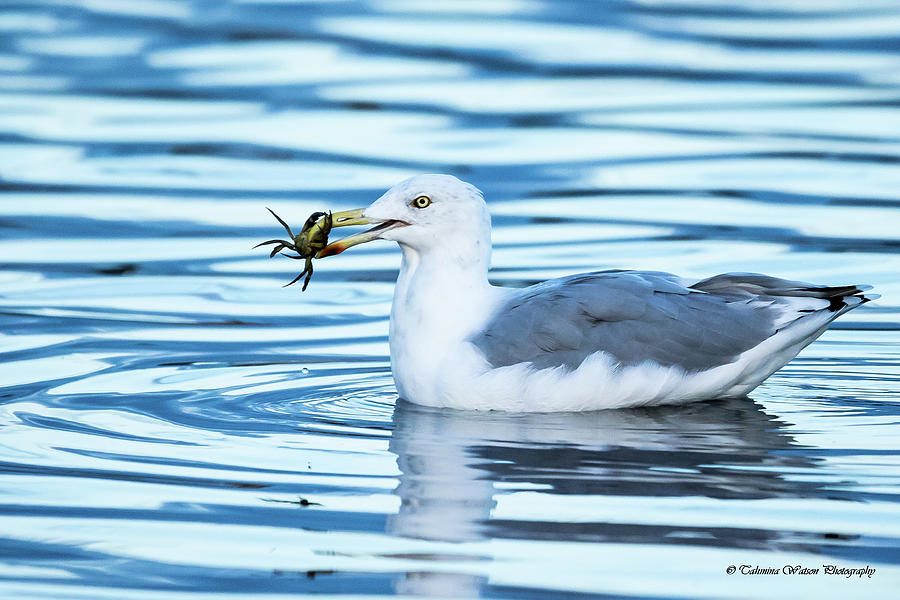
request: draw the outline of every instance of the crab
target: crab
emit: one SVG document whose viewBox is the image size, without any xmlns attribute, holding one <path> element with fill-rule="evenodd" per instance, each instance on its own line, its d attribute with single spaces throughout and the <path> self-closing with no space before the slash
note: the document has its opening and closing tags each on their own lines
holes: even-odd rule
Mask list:
<svg viewBox="0 0 900 600">
<path fill-rule="evenodd" d="M 315 212 L 310 215 L 299 234 L 294 235 L 289 225 L 273 211 L 268 209 L 278 222 L 284 227 L 288 234 L 289 240 L 278 239 L 268 240 L 254 246 L 254 248 L 267 245 L 275 245 L 269 254 L 270 258 L 280 253 L 284 256 L 297 260 L 305 260 L 305 269 L 294 279 L 283 287 L 291 286 L 305 276 L 302 287 L 302 291 L 306 290 L 313 273 L 312 259 L 340 254 L 348 247 L 374 239 L 385 229 L 386 225 L 380 221 L 376 221 L 364 216 L 365 209 L 358 209 L 336 212 Z M 366 232 L 347 237 L 331 244 L 328 243 L 328 237 L 333 227 L 358 226 L 372 223 L 379 222 L 378 226 Z M 297 256 L 283 253 L 284 249 L 296 251 Z"/>
<path fill-rule="evenodd" d="M 333 225 L 332 212 L 315 212 L 306 220 L 300 234 L 294 235 L 289 225 L 271 209 L 267 208 L 274 217 L 287 231 L 290 241 L 279 239 L 268 240 L 254 246 L 254 248 L 274 244 L 269 256 L 271 258 L 280 253 L 284 256 L 297 260 L 305 260 L 304 270 L 295 278 L 282 287 L 290 286 L 305 276 L 302 287 L 302 291 L 306 290 L 313 273 L 312 259 L 328 245 L 328 237 Z M 298 256 L 283 253 L 284 249 L 293 250 Z"/>
</svg>

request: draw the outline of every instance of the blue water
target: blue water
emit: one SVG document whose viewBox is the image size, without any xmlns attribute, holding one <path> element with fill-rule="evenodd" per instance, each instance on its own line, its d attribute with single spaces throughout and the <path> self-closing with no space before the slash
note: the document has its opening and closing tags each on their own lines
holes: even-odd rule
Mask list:
<svg viewBox="0 0 900 600">
<path fill-rule="evenodd" d="M 650 598 L 895 597 L 900 578 L 900 6 L 894 1 L 552 1 L 21 0 L 0 8 L 0 598 L 282 598 L 321 594 L 544 598 L 619 597 Z M 389 243 L 367 245 L 320 263 L 308 292 L 279 287 L 297 273 L 296 261 L 272 260 L 250 246 L 279 233 L 266 205 L 296 224 L 314 210 L 363 207 L 401 178 L 422 172 L 451 172 L 483 188 L 495 220 L 492 280 L 512 286 L 597 268 L 652 268 L 697 278 L 726 271 L 756 271 L 828 284 L 873 283 L 883 299 L 855 310 L 747 399 L 666 408 L 569 415 L 471 414 L 423 409 L 397 401 L 388 366 L 387 317 L 400 254 Z M 874 568 L 873 576 L 726 574 L 728 566 Z"/>
</svg>

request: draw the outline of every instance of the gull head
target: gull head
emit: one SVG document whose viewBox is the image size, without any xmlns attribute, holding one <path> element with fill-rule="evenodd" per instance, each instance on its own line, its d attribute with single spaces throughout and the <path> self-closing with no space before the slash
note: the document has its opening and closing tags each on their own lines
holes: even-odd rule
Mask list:
<svg viewBox="0 0 900 600">
<path fill-rule="evenodd" d="M 425 254 L 434 251 L 442 252 L 483 254 L 490 251 L 490 217 L 481 192 L 477 188 L 450 175 L 442 174 L 426 174 L 413 177 L 395 185 L 367 208 L 333 214 L 334 226 L 376 224 L 373 229 L 332 243 L 319 253 L 320 257 L 337 254 L 352 246 L 378 239 L 396 241 L 403 249 Z"/>
</svg>

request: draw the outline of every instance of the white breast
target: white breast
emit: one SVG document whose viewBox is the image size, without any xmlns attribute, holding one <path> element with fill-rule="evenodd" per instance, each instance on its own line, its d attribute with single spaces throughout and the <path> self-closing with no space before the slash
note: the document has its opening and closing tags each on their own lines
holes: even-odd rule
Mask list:
<svg viewBox="0 0 900 600">
<path fill-rule="evenodd" d="M 471 382 L 475 375 L 469 367 L 473 364 L 484 364 L 479 357 L 470 355 L 477 351 L 465 341 L 476 331 L 480 331 L 508 290 L 491 287 L 484 278 L 472 277 L 453 265 L 437 260 L 422 261 L 414 252 L 404 252 L 403 262 L 395 291 L 390 320 L 390 347 L 393 376 L 401 397 L 420 404 L 442 405 L 442 398 L 448 391 L 446 380 L 464 378 Z"/>
</svg>

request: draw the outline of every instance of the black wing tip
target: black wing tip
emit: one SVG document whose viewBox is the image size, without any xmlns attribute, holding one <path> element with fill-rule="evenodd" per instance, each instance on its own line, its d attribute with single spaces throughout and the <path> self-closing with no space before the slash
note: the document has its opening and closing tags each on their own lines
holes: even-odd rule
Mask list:
<svg viewBox="0 0 900 600">
<path fill-rule="evenodd" d="M 797 288 L 799 292 L 805 292 L 812 297 L 829 298 L 834 298 L 850 296 L 858 294 L 872 288 L 872 286 L 864 285 L 846 285 L 844 286 L 813 286 Z"/>
<path fill-rule="evenodd" d="M 863 293 L 874 288 L 870 285 L 863 284 L 858 285 L 828 288 L 824 288 L 823 292 L 827 292 L 826 298 L 830 300 L 830 306 L 827 308 L 831 311 L 837 311 L 848 307 L 852 308 L 880 298 L 881 294 L 863 294 Z M 860 300 L 854 304 L 851 304 L 846 301 L 851 298 Z"/>
</svg>

